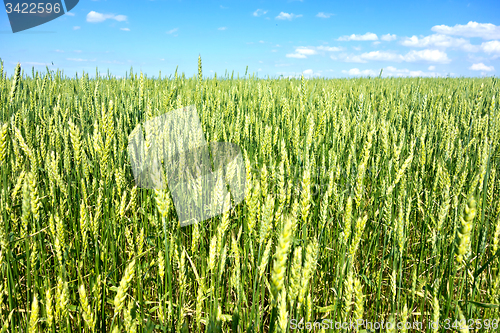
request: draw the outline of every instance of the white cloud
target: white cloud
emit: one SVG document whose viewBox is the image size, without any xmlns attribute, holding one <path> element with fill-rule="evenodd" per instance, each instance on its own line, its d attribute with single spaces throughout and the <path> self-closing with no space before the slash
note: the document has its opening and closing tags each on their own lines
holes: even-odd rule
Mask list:
<svg viewBox="0 0 500 333">
<path fill-rule="evenodd" d="M 428 70 L 433 71 L 434 71 L 436 67 L 432 65 L 428 67 Z"/>
<path fill-rule="evenodd" d="M 415 35 L 411 37 L 405 37 L 401 43 L 402 45 L 406 46 L 410 46 L 414 47 L 419 46 L 423 46 L 424 42 L 423 40 L 419 40 L 419 38 Z M 427 36 L 426 38 L 428 38 Z"/>
<path fill-rule="evenodd" d="M 332 56 L 329 57 L 333 60 L 341 60 L 345 62 L 360 63 L 366 63 L 367 61 L 363 59 L 358 55 L 348 55 L 344 53 L 342 54 L 341 54 L 337 57 L 332 55 Z"/>
<path fill-rule="evenodd" d="M 377 73 L 374 71 L 370 69 L 364 70 L 360 70 L 357 68 L 353 68 L 349 70 L 342 70 L 342 73 L 347 74 L 353 76 L 375 76 Z"/>
<path fill-rule="evenodd" d="M 417 51 L 413 50 L 408 53 L 404 56 L 404 61 L 408 62 L 425 61 L 429 62 L 448 63 L 450 60 L 445 52 L 438 50 L 425 49 L 425 50 Z"/>
<path fill-rule="evenodd" d="M 123 15 L 115 15 L 114 17 L 110 17 L 113 19 L 120 22 L 125 21 L 127 20 L 127 16 Z"/>
<path fill-rule="evenodd" d="M 178 28 L 173 28 L 175 29 L 172 29 L 166 32 L 168 34 L 172 34 L 178 31 Z"/>
<path fill-rule="evenodd" d="M 393 53 L 380 51 L 371 51 L 373 52 L 363 53 L 360 58 L 367 60 L 384 61 L 401 61 L 405 58 L 401 55 Z"/>
<path fill-rule="evenodd" d="M 66 15 L 71 16 L 75 16 L 75 14 L 71 12 L 67 12 Z"/>
<path fill-rule="evenodd" d="M 88 13 L 86 18 L 87 22 L 93 23 L 97 23 L 102 22 L 108 19 L 112 19 L 120 22 L 125 21 L 127 20 L 127 16 L 123 15 L 105 14 L 100 13 L 93 11 L 92 11 Z"/>
<path fill-rule="evenodd" d="M 264 40 L 260 40 L 259 43 L 261 43 L 261 44 L 266 42 L 262 41 Z"/>
<path fill-rule="evenodd" d="M 66 60 L 80 62 L 84 62 L 88 61 L 87 59 L 77 58 L 66 58 Z"/>
<path fill-rule="evenodd" d="M 56 49 L 55 52 L 60 53 L 64 53 L 64 51 L 62 50 Z"/>
<path fill-rule="evenodd" d="M 82 53 L 82 51 L 80 50 L 75 50 L 72 52 L 77 53 Z"/>
<path fill-rule="evenodd" d="M 158 60 L 163 61 L 166 59 L 162 58 Z"/>
<path fill-rule="evenodd" d="M 277 17 L 276 15 L 276 19 L 283 20 L 293 20 L 291 19 L 302 17 L 302 15 L 301 14 L 297 15 L 290 13 L 280 12 L 280 13 Z"/>
<path fill-rule="evenodd" d="M 75 26 L 74 25 L 73 30 L 78 30 L 82 28 L 79 26 Z"/>
<path fill-rule="evenodd" d="M 344 49 L 340 47 L 332 47 L 324 46 L 320 46 L 316 48 L 319 50 L 324 51 L 334 52 L 341 51 Z"/>
<path fill-rule="evenodd" d="M 317 53 L 315 49 L 304 47 L 300 47 L 300 48 L 295 49 L 296 53 L 306 55 L 313 55 Z"/>
<path fill-rule="evenodd" d="M 371 43 L 375 46 L 380 44 L 382 42 L 378 41 L 375 41 Z"/>
<path fill-rule="evenodd" d="M 253 14 L 253 16 L 259 17 L 260 16 L 264 15 L 268 12 L 267 10 L 257 9 Z"/>
<path fill-rule="evenodd" d="M 471 38 L 474 37 L 478 37 L 487 40 L 500 39 L 500 27 L 490 23 L 480 23 L 469 21 L 466 25 L 462 25 L 458 24 L 452 27 L 444 25 L 437 25 L 431 28 L 432 31 L 442 34 L 459 36 Z"/>
<path fill-rule="evenodd" d="M 493 71 L 495 70 L 493 66 L 488 66 L 483 63 L 477 63 L 468 68 L 471 70 L 480 71 L 486 71 L 488 72 Z"/>
<path fill-rule="evenodd" d="M 316 71 L 316 72 L 311 69 L 307 69 L 303 71 L 302 74 L 304 77 L 305 78 L 310 78 L 317 77 L 321 76 L 322 71 Z"/>
<path fill-rule="evenodd" d="M 373 41 L 378 40 L 378 39 L 377 35 L 373 33 L 367 32 L 367 33 L 363 35 L 359 35 L 353 34 L 349 36 L 343 36 L 337 39 L 337 41 Z"/>
<path fill-rule="evenodd" d="M 330 56 L 331 59 L 338 60 L 346 62 L 363 63 L 370 61 L 379 61 L 402 62 L 417 62 L 422 61 L 442 63 L 448 63 L 450 60 L 444 51 L 427 49 L 425 50 L 417 51 L 413 50 L 404 55 L 391 52 L 381 51 L 375 51 L 362 53 L 361 55 L 349 55 L 345 53 L 342 53 L 337 56 Z"/>
<path fill-rule="evenodd" d="M 481 45 L 481 49 L 485 52 L 489 54 L 494 53 L 500 54 L 500 41 L 494 40 L 496 41 L 491 41 L 482 43 Z"/>
<path fill-rule="evenodd" d="M 478 56 L 475 54 L 467 54 L 467 59 L 468 61 L 473 63 L 480 62 L 488 61 L 489 59 L 489 58 L 482 56 Z"/>
<path fill-rule="evenodd" d="M 227 29 L 227 27 L 220 27 L 217 29 L 223 31 Z"/>
<path fill-rule="evenodd" d="M 317 54 L 317 53 L 316 49 L 321 50 L 332 51 L 336 51 L 340 50 L 340 49 L 333 47 L 327 47 L 321 46 L 316 48 L 312 47 L 299 47 L 295 49 L 295 53 L 286 54 L 286 57 L 293 58 L 297 58 L 302 59 L 307 58 L 307 56 L 313 55 Z"/>
<path fill-rule="evenodd" d="M 403 46 L 414 47 L 432 47 L 444 49 L 447 48 L 455 48 L 463 50 L 469 52 L 475 52 L 479 51 L 479 47 L 471 44 L 468 40 L 461 38 L 455 38 L 447 35 L 439 34 L 435 34 L 420 38 L 416 36 L 408 37 L 404 38 L 401 43 Z"/>
<path fill-rule="evenodd" d="M 307 58 L 306 55 L 297 53 L 292 53 L 290 54 L 286 54 L 286 57 L 291 58 L 297 58 L 302 59 Z"/>
<path fill-rule="evenodd" d="M 278 51 L 274 49 L 272 50 L 270 51 L 272 52 L 276 52 Z"/>
<path fill-rule="evenodd" d="M 120 28 L 120 30 L 125 31 L 130 31 L 130 29 L 128 28 Z"/>
<path fill-rule="evenodd" d="M 407 69 L 398 69 L 392 66 L 389 66 L 383 69 L 383 76 L 400 76 L 409 77 L 407 76 L 414 77 L 434 77 L 439 76 L 439 74 L 434 72 L 426 72 L 419 70 L 412 70 L 414 71 Z"/>
<path fill-rule="evenodd" d="M 319 12 L 316 16 L 316 17 L 323 18 L 329 18 L 333 15 L 335 14 L 329 13 Z"/>
<path fill-rule="evenodd" d="M 386 41 L 392 41 L 397 39 L 397 36 L 394 34 L 386 34 L 381 36 L 381 40 Z"/>
</svg>

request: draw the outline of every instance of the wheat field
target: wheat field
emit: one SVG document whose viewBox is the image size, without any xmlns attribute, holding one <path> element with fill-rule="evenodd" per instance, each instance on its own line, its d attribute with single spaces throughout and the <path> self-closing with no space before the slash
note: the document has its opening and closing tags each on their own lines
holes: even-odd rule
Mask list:
<svg viewBox="0 0 500 333">
<path fill-rule="evenodd" d="M 8 78 L 3 63 L 0 74 L 0 304 L 1 332 L 292 332 L 301 324 L 310 332 L 368 332 L 367 327 L 341 328 L 324 322 L 355 322 L 359 320 L 390 323 L 381 332 L 497 332 L 500 298 L 500 181 L 500 111 L 495 99 L 500 89 L 497 78 L 364 78 L 350 79 L 258 78 L 251 74 L 204 77 L 200 57 L 198 75 L 187 79 L 184 74 L 150 78 L 131 69 L 124 78 L 98 74 L 92 79 L 87 72 L 70 78 L 60 71 L 26 72 L 18 65 Z M 244 153 L 247 173 L 245 200 L 221 216 L 180 228 L 169 191 L 138 188 L 134 181 L 127 152 L 128 137 L 135 126 L 168 111 L 195 104 L 207 142 L 227 141 L 238 144 Z"/>
</svg>

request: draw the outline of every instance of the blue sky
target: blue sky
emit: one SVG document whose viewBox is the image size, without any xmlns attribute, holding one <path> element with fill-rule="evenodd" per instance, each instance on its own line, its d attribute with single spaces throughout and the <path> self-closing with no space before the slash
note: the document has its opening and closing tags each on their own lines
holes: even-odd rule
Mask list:
<svg viewBox="0 0 500 333">
<path fill-rule="evenodd" d="M 150 76 L 171 75 L 179 65 L 179 72 L 191 76 L 197 72 L 197 56 L 202 56 L 204 76 L 223 75 L 227 71 L 243 76 L 247 65 L 250 73 L 256 73 L 260 77 L 295 76 L 303 74 L 307 77 L 344 77 L 376 75 L 384 68 L 384 76 L 497 76 L 500 69 L 500 1 L 445 0 L 397 1 L 338 1 L 282 0 L 266 1 L 149 1 L 145 0 L 123 1 L 82 1 L 70 12 L 41 26 L 13 34 L 5 11 L 0 12 L 0 55 L 9 74 L 13 72 L 16 63 L 20 62 L 27 73 L 31 73 L 31 67 L 44 72 L 46 64 L 51 69 L 61 68 L 67 76 L 84 71 L 94 75 L 97 67 L 104 75 L 108 70 L 114 75 L 123 77 L 132 65 L 135 72 L 141 71 Z"/>
</svg>

